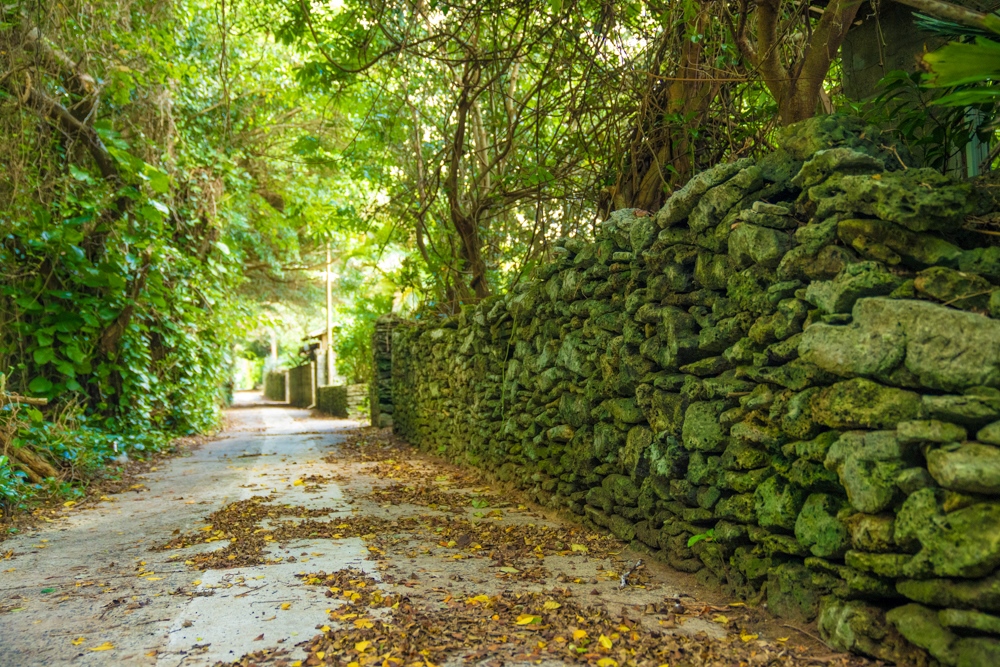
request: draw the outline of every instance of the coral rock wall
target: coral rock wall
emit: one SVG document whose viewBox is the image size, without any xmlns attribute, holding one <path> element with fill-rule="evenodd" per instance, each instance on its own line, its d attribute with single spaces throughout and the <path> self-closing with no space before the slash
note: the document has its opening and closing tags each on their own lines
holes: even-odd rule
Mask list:
<svg viewBox="0 0 1000 667">
<path fill-rule="evenodd" d="M 757 162 L 745 159 L 700 173 L 656 212 L 617 210 L 592 241 L 565 239 L 556 244 L 556 259 L 507 295 L 487 299 L 452 319 L 397 326 L 392 340 L 394 429 L 416 445 L 482 468 L 525 489 L 546 506 L 565 509 L 681 569 L 802 623 L 815 620 L 830 645 L 905 664 L 998 665 L 1000 656 L 1000 319 L 1000 247 L 977 247 L 985 237 L 961 230 L 964 218 L 996 206 L 985 193 L 926 169 L 902 167 L 908 157 L 852 118 L 824 117 L 791 127 L 780 139 L 780 150 Z"/>
</svg>

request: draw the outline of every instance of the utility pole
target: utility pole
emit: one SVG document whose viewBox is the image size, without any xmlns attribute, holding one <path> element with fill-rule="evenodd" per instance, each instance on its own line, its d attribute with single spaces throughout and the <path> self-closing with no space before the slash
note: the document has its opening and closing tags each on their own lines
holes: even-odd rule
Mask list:
<svg viewBox="0 0 1000 667">
<path fill-rule="evenodd" d="M 332 250 L 331 243 L 328 241 L 326 249 L 326 323 L 327 345 L 326 355 L 327 367 L 327 384 L 332 386 L 335 375 L 335 363 L 333 351 L 333 324 L 332 309 L 333 305 L 332 292 Z"/>
</svg>

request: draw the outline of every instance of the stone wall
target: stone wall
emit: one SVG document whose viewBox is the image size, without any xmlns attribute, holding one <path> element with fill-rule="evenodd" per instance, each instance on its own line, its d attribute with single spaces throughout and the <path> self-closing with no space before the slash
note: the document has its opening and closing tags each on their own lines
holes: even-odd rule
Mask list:
<svg viewBox="0 0 1000 667">
<path fill-rule="evenodd" d="M 284 371 L 272 371 L 265 374 L 264 383 L 264 395 L 266 399 L 277 401 L 286 401 L 286 389 L 287 373 Z"/>
<path fill-rule="evenodd" d="M 392 357 L 391 348 L 392 332 L 401 320 L 392 314 L 380 316 L 376 321 L 372 339 L 372 346 L 373 378 L 369 388 L 370 421 L 371 425 L 381 428 L 392 426 L 393 403 L 392 398 Z"/>
<path fill-rule="evenodd" d="M 308 407 L 314 404 L 315 398 L 315 391 L 313 369 L 311 362 L 288 370 L 287 375 L 289 405 L 296 407 Z"/>
<path fill-rule="evenodd" d="M 555 244 L 556 259 L 510 293 L 465 308 L 453 319 L 398 326 L 392 339 L 394 429 L 415 445 L 484 469 L 528 491 L 540 504 L 566 510 L 699 578 L 799 622 L 814 621 L 829 644 L 903 664 L 996 665 L 1000 649 L 1000 320 L 1000 247 L 977 247 L 985 237 L 961 230 L 965 217 L 996 205 L 969 183 L 953 183 L 932 170 L 902 167 L 908 155 L 853 119 L 826 116 L 790 128 L 779 137 L 780 149 L 758 162 L 742 160 L 701 173 L 671 197 L 660 212 L 617 211 L 601 227 L 595 242 L 567 238 Z"/>
<path fill-rule="evenodd" d="M 345 418 L 349 417 L 356 418 L 363 417 L 367 411 L 368 385 L 364 384 L 354 384 L 352 385 L 321 386 L 317 388 L 317 398 L 316 409 L 333 416 Z"/>
</svg>

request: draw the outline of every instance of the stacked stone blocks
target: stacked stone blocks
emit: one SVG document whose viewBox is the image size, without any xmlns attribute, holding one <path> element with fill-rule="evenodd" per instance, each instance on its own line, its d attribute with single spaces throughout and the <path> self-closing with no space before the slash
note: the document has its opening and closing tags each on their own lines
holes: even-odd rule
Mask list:
<svg viewBox="0 0 1000 667">
<path fill-rule="evenodd" d="M 508 294 L 484 300 L 448 320 L 396 327 L 392 342 L 393 428 L 416 445 L 484 469 L 526 490 L 547 507 L 564 509 L 682 570 L 799 622 L 814 621 L 829 644 L 902 664 L 1000 665 L 1000 275 L 1000 250 L 962 227 L 967 215 L 995 209 L 990 193 L 908 164 L 907 154 L 855 119 L 830 115 L 784 130 L 777 151 L 763 159 L 721 165 L 696 176 L 657 212 L 618 210 L 602 225 L 595 240 L 565 239 L 556 244 L 554 260 Z"/>
</svg>

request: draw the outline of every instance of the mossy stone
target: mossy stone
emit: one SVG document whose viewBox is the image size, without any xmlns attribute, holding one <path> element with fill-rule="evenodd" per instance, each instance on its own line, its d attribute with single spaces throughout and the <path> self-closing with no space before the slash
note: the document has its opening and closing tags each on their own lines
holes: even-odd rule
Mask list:
<svg viewBox="0 0 1000 667">
<path fill-rule="evenodd" d="M 856 219 L 850 218 L 837 223 L 837 235 L 846 244 L 866 256 L 893 264 L 902 262 L 911 266 L 924 267 L 939 265 L 956 266 L 964 254 L 961 249 L 935 235 L 915 233 L 893 223 L 875 219 Z"/>
<path fill-rule="evenodd" d="M 895 516 L 891 513 L 873 514 L 856 513 L 846 518 L 845 523 L 849 532 L 852 546 L 855 550 L 877 553 L 892 552 L 895 546 L 894 535 Z"/>
<path fill-rule="evenodd" d="M 749 523 L 753 521 L 755 517 L 754 504 L 754 493 L 742 493 L 720 499 L 717 503 L 714 509 L 714 513 L 717 518 L 724 519 L 729 519 L 741 523 Z"/>
<path fill-rule="evenodd" d="M 894 431 L 859 432 L 845 432 L 830 449 L 824 464 L 827 469 L 836 471 L 852 505 L 857 511 L 874 514 L 887 509 L 899 495 L 896 479 L 900 471 L 908 467 L 916 453 L 912 445 L 904 446 L 897 439 Z"/>
<path fill-rule="evenodd" d="M 836 497 L 828 494 L 814 493 L 807 497 L 797 518 L 794 527 L 795 535 L 799 542 L 810 549 L 813 555 L 824 558 L 839 557 L 847 550 L 849 541 L 847 527 L 837 516 L 844 505 L 843 501 Z"/>
<path fill-rule="evenodd" d="M 997 658 L 1000 654 L 1000 639 L 988 637 L 966 637 L 958 640 L 955 645 L 954 650 L 957 655 L 956 667 L 994 667 L 997 663 Z"/>
<path fill-rule="evenodd" d="M 728 252 L 731 259 L 740 269 L 753 264 L 758 264 L 775 269 L 779 265 L 784 254 L 792 247 L 793 241 L 791 236 L 787 233 L 779 230 L 744 222 L 736 225 L 729 235 L 728 244 Z"/>
<path fill-rule="evenodd" d="M 782 618 L 808 623 L 817 617 L 823 592 L 811 585 L 809 573 L 801 563 L 788 562 L 771 568 L 768 573 L 767 598 L 769 611 Z"/>
<path fill-rule="evenodd" d="M 685 219 L 698 204 L 700 200 L 707 190 L 727 180 L 743 169 L 753 164 L 751 159 L 743 159 L 732 163 L 724 163 L 699 173 L 693 177 L 681 188 L 674 193 L 656 215 L 654 220 L 662 228 L 669 227 Z"/>
<path fill-rule="evenodd" d="M 898 422 L 923 417 L 924 406 L 919 395 L 913 392 L 881 385 L 866 379 L 857 378 L 837 383 L 818 392 L 811 400 L 813 421 L 831 428 L 893 428 Z"/>
<path fill-rule="evenodd" d="M 682 434 L 683 445 L 688 449 L 706 452 L 720 452 L 724 450 L 727 436 L 719 424 L 718 417 L 725 408 L 725 403 L 721 401 L 697 401 L 690 404 L 685 412 Z"/>
<path fill-rule="evenodd" d="M 896 583 L 896 590 L 906 597 L 917 602 L 938 607 L 958 607 L 1000 612 L 1000 571 L 984 578 L 971 580 L 963 579 L 904 579 Z"/>
<path fill-rule="evenodd" d="M 935 611 L 916 604 L 908 604 L 894 609 L 886 613 L 886 619 L 909 641 L 915 645 L 927 650 L 931 655 L 945 665 L 950 666 L 956 665 L 958 657 L 953 647 L 958 637 L 953 632 L 942 626 Z"/>
<path fill-rule="evenodd" d="M 911 667 L 930 667 L 930 660 L 927 653 L 909 643 L 886 621 L 884 609 L 859 601 L 846 601 L 830 596 L 822 600 L 818 621 L 818 628 L 822 639 L 834 649 L 858 653 L 899 665 Z"/>
<path fill-rule="evenodd" d="M 929 416 L 946 421 L 951 421 L 973 427 L 977 427 L 986 425 L 1000 417 L 1000 401 L 994 393 L 995 389 L 990 388 L 992 392 L 967 390 L 964 395 L 927 395 L 922 398 L 925 410 Z"/>
<path fill-rule="evenodd" d="M 930 451 L 927 455 L 928 470 L 937 483 L 944 488 L 956 491 L 992 495 L 1000 495 L 1000 447 L 975 443 L 966 443 L 942 447 Z"/>
<path fill-rule="evenodd" d="M 616 514 L 609 517 L 607 526 L 616 537 L 625 542 L 631 542 L 636 536 L 634 524 L 628 520 Z"/>
<path fill-rule="evenodd" d="M 901 284 L 902 279 L 896 275 L 887 271 L 878 262 L 866 261 L 845 266 L 832 281 L 813 282 L 806 289 L 806 300 L 815 305 L 826 313 L 846 313 L 851 311 L 856 301 L 861 298 L 888 295 Z"/>
<path fill-rule="evenodd" d="M 956 182 L 927 167 L 872 175 L 835 174 L 821 184 L 808 189 L 809 200 L 817 203 L 817 217 L 825 218 L 837 213 L 858 214 L 875 217 L 898 224 L 914 232 L 943 231 L 957 226 L 972 208 L 969 195 L 971 188 L 970 183 Z"/>
<path fill-rule="evenodd" d="M 606 476 L 602 482 L 602 487 L 609 492 L 614 500 L 615 504 L 627 506 L 634 506 L 639 496 L 639 489 L 633 481 L 629 477 L 618 474 L 611 474 Z"/>
<path fill-rule="evenodd" d="M 984 443 L 995 445 L 1000 445 L 1000 420 L 984 427 L 977 432 L 976 439 Z"/>
<path fill-rule="evenodd" d="M 805 494 L 802 489 L 777 477 L 770 477 L 761 484 L 754 492 L 754 508 L 759 525 L 766 528 L 774 527 L 792 531 L 795 527 L 796 521 L 805 499 Z"/>
<path fill-rule="evenodd" d="M 965 427 L 938 420 L 914 420 L 899 423 L 896 430 L 898 440 L 902 443 L 947 443 L 964 441 L 968 435 Z"/>
<path fill-rule="evenodd" d="M 958 628 L 1000 635 L 1000 617 L 972 610 L 958 609 L 944 609 L 939 612 L 939 619 L 943 626 L 951 628 Z"/>
<path fill-rule="evenodd" d="M 963 272 L 975 274 L 986 278 L 994 282 L 1000 281 L 1000 246 L 988 246 L 963 251 L 958 258 L 958 269 Z"/>
<path fill-rule="evenodd" d="M 888 553 L 870 553 L 854 550 L 850 550 L 845 553 L 845 562 L 849 567 L 883 577 L 894 579 L 902 577 L 908 570 L 908 566 L 914 557 L 908 554 Z"/>
<path fill-rule="evenodd" d="M 917 274 L 914 284 L 916 291 L 953 307 L 968 310 L 984 311 L 988 309 L 990 295 L 994 287 L 989 281 L 975 274 L 967 273 L 944 267 L 936 266 L 924 270 Z"/>
<path fill-rule="evenodd" d="M 742 439 L 733 439 L 727 446 L 721 458 L 721 467 L 727 470 L 749 470 L 766 466 L 770 461 L 770 456 L 767 451 L 761 449 Z"/>
</svg>

